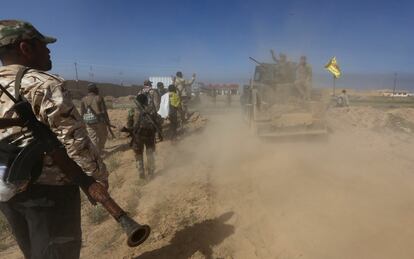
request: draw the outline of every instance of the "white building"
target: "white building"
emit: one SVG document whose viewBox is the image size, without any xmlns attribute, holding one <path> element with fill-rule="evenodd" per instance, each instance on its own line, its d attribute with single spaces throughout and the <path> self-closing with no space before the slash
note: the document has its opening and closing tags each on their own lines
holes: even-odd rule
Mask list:
<svg viewBox="0 0 414 259">
<path fill-rule="evenodd" d="M 162 82 L 166 88 L 173 83 L 173 78 L 170 76 L 151 76 L 153 77 L 149 77 L 149 79 L 152 83 L 153 88 L 156 88 L 158 82 Z"/>
</svg>

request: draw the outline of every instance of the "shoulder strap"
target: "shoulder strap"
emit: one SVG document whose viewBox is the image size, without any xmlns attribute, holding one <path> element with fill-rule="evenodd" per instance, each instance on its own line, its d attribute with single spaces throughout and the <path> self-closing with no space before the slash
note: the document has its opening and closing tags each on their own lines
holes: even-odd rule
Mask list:
<svg viewBox="0 0 414 259">
<path fill-rule="evenodd" d="M 30 68 L 26 67 L 23 67 L 19 69 L 16 75 L 15 82 L 14 91 L 15 89 L 15 97 L 17 100 L 20 99 L 20 94 L 21 82 L 24 75 Z"/>
</svg>

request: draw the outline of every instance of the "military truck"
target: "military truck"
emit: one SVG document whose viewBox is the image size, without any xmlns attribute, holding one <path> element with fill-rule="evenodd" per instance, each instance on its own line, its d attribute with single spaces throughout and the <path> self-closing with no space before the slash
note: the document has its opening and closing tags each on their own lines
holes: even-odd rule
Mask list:
<svg viewBox="0 0 414 259">
<path fill-rule="evenodd" d="M 313 89 L 307 97 L 304 93 L 304 89 L 295 81 L 296 77 L 296 64 L 289 62 L 281 64 L 261 63 L 251 58 L 257 63 L 253 79 L 251 79 L 249 87 L 246 89 L 244 100 L 246 100 L 243 108 L 246 120 L 257 135 L 261 137 L 280 137 L 303 136 L 320 136 L 328 133 L 324 117 L 325 106 L 322 101 L 322 95 L 320 91 Z"/>
</svg>

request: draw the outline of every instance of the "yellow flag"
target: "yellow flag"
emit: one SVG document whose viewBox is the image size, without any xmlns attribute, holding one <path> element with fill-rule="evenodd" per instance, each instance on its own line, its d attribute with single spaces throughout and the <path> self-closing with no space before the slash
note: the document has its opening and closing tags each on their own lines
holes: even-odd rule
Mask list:
<svg viewBox="0 0 414 259">
<path fill-rule="evenodd" d="M 335 78 L 339 78 L 341 75 L 341 71 L 337 63 L 336 58 L 337 57 L 333 57 L 325 66 L 325 68 L 333 74 Z"/>
</svg>

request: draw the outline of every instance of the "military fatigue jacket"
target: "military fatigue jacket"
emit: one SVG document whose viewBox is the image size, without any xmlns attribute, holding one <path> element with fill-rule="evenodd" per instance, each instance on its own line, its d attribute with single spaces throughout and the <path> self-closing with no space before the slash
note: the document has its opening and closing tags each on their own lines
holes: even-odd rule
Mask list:
<svg viewBox="0 0 414 259">
<path fill-rule="evenodd" d="M 110 121 L 107 112 L 107 110 L 104 99 L 99 95 L 93 93 L 89 93 L 84 97 L 82 99 L 80 110 L 80 113 L 82 117 L 86 112 L 89 105 L 90 107 L 96 115 L 100 121 L 105 123 Z"/>
<path fill-rule="evenodd" d="M 297 66 L 296 75 L 296 81 L 310 85 L 312 81 L 312 69 L 310 65 L 309 64 L 301 65 L 300 64 Z"/>
<path fill-rule="evenodd" d="M 186 80 L 182 78 L 178 77 L 175 78 L 175 83 L 174 83 L 177 89 L 180 96 L 185 96 L 183 97 L 190 96 L 191 96 L 191 86 L 194 82 L 195 81 L 195 77 L 194 77 L 190 80 Z"/>
<path fill-rule="evenodd" d="M 31 104 L 37 118 L 42 122 L 50 126 L 51 130 L 56 134 L 58 138 L 64 145 L 69 155 L 84 171 L 87 174 L 94 177 L 97 181 L 106 181 L 108 176 L 105 165 L 100 158 L 97 150 L 88 137 L 84 123 L 74 105 L 67 91 L 64 86 L 65 82 L 62 78 L 41 71 L 30 69 L 25 74 L 22 80 L 20 92 Z M 42 173 L 36 183 L 51 185 L 61 185 L 68 184 L 69 180 L 65 177 L 62 171 L 53 164 L 53 160 L 48 156 L 44 157 Z M 0 66 L 0 83 L 14 96 L 14 83 L 17 72 L 23 66 L 17 65 Z M 0 91 L 0 118 L 14 118 L 18 116 L 11 110 L 13 103 L 7 96 Z M 0 130 L 0 140 L 12 134 L 21 132 L 21 128 L 17 127 Z"/>
</svg>

